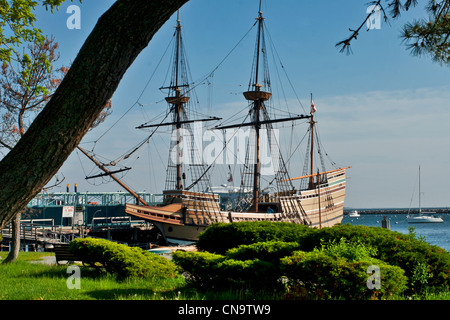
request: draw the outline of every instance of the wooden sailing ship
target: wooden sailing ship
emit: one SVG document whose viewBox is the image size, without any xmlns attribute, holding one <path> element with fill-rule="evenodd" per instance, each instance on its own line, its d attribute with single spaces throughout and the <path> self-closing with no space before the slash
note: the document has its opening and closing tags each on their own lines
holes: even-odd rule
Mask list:
<svg viewBox="0 0 450 320">
<path fill-rule="evenodd" d="M 260 7 L 257 19 L 257 42 L 252 75 L 248 91 L 243 92 L 249 106 L 250 122 L 233 125 L 216 127 L 216 129 L 224 129 L 250 127 L 252 148 L 248 147 L 246 159 L 236 202 L 231 210 L 221 210 L 219 195 L 208 191 L 212 190 L 209 180 L 209 167 L 204 164 L 194 164 L 187 170 L 188 164 L 183 164 L 181 157 L 181 146 L 184 133 L 193 131 L 190 125 L 195 121 L 209 121 L 217 118 L 194 120 L 187 117 L 187 107 L 189 103 L 189 83 L 186 81 L 180 20 L 177 19 L 172 79 L 168 87 L 169 93 L 166 98 L 172 118 L 170 123 L 154 125 L 144 125 L 140 128 L 156 126 L 172 126 L 174 139 L 172 139 L 162 205 L 151 206 L 142 202 L 135 204 L 127 204 L 125 208 L 126 213 L 145 220 L 157 226 L 165 238 L 196 240 L 199 234 L 212 224 L 218 222 L 263 221 L 299 223 L 318 228 L 332 226 L 341 222 L 343 215 L 343 207 L 345 195 L 345 168 L 316 172 L 314 161 L 315 122 L 313 107 L 310 114 L 280 119 L 270 119 L 266 104 L 271 98 L 270 80 L 265 78 L 268 73 L 261 71 L 266 65 L 265 61 L 264 20 Z M 300 120 L 309 118 L 310 142 L 306 168 L 309 172 L 300 177 L 292 178 L 288 174 L 286 165 L 272 136 L 273 124 L 279 122 Z M 274 182 L 277 191 L 271 193 L 261 192 L 261 167 L 260 158 L 261 130 L 267 130 L 267 136 L 273 140 L 268 144 L 274 165 Z M 186 185 L 186 170 L 192 174 L 191 185 Z M 293 185 L 299 181 L 305 182 L 303 187 L 297 188 Z"/>
</svg>

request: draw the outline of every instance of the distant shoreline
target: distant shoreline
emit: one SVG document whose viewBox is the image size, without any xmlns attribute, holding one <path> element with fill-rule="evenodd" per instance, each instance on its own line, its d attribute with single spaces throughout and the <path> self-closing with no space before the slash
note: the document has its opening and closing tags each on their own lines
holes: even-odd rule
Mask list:
<svg viewBox="0 0 450 320">
<path fill-rule="evenodd" d="M 355 210 L 360 214 L 408 214 L 408 210 L 412 214 L 418 214 L 419 210 L 418 208 L 410 208 L 412 209 L 404 208 L 360 208 L 362 209 L 354 208 L 344 208 L 344 215 L 349 215 L 347 214 Z M 438 214 L 450 213 L 450 207 L 446 207 L 444 208 L 422 208 L 422 212 L 432 212 Z"/>
</svg>

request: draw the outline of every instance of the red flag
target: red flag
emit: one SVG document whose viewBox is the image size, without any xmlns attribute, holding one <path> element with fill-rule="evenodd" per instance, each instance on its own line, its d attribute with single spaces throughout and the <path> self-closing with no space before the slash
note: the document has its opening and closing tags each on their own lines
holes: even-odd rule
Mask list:
<svg viewBox="0 0 450 320">
<path fill-rule="evenodd" d="M 311 114 L 314 114 L 317 110 L 315 106 L 315 104 L 313 100 L 311 100 Z"/>
</svg>

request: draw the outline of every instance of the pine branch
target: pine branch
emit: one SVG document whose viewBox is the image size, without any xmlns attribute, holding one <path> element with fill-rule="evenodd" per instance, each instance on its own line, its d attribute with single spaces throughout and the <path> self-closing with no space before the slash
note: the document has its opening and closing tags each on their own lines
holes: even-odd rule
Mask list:
<svg viewBox="0 0 450 320">
<path fill-rule="evenodd" d="M 349 29 L 352 33 L 348 38 L 338 42 L 335 46 L 340 49 L 340 53 L 346 52 L 348 55 L 352 53 L 351 47 L 351 43 L 353 40 L 357 40 L 360 31 L 377 9 L 378 9 L 382 12 L 384 21 L 389 24 L 389 20 L 388 15 L 385 10 L 380 0 L 376 1 L 368 2 L 368 5 L 374 5 L 373 9 L 366 17 L 359 27 L 355 30 Z M 407 11 L 412 6 L 416 6 L 418 0 L 407 0 L 403 5 L 400 0 L 389 0 L 386 7 L 391 8 L 389 13 L 393 19 L 398 18 L 403 10 Z"/>
<path fill-rule="evenodd" d="M 449 40 L 450 34 L 450 0 L 444 0 L 439 2 L 432 0 L 426 8 L 430 15 L 428 21 L 424 19 L 407 24 L 403 27 L 402 34 L 402 41 L 407 47 L 411 54 L 415 56 L 422 56 L 427 55 L 431 57 L 432 61 L 436 62 L 442 65 L 450 66 L 450 44 Z"/>
</svg>

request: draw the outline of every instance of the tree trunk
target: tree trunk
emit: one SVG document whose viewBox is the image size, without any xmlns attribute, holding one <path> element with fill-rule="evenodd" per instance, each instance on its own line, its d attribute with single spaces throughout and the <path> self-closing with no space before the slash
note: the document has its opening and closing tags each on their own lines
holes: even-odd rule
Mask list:
<svg viewBox="0 0 450 320">
<path fill-rule="evenodd" d="M 21 226 L 21 214 L 19 211 L 11 221 L 12 227 L 11 244 L 10 251 L 7 257 L 2 263 L 12 263 L 16 261 L 19 255 L 21 242 L 20 238 Z M 22 138 L 25 132 L 24 128 L 23 117 L 25 111 L 25 107 L 22 107 L 19 113 L 18 121 L 19 131 Z"/>
<path fill-rule="evenodd" d="M 153 36 L 172 14 L 188 0 L 118 0 L 100 19 L 81 49 L 68 73 L 50 101 L 38 116 L 22 138 L 0 163 L 0 230 L 30 202 L 45 186 L 56 173 L 81 140 L 113 94 L 126 71 L 141 51 L 146 47 Z"/>
<path fill-rule="evenodd" d="M 3 262 L 4 263 L 11 263 L 16 261 L 18 257 L 20 249 L 20 226 L 21 228 L 20 220 L 21 214 L 19 213 L 11 220 L 12 226 L 12 242 L 11 249 L 7 257 Z"/>
</svg>

